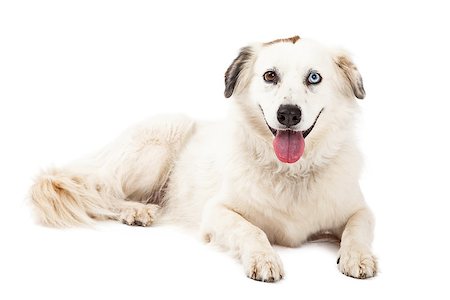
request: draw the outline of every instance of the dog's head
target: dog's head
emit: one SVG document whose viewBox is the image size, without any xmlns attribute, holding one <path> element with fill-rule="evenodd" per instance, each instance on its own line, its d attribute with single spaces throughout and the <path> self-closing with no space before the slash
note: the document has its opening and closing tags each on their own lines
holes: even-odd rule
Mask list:
<svg viewBox="0 0 450 300">
<path fill-rule="evenodd" d="M 357 69 L 347 55 L 335 52 L 313 41 L 301 39 L 296 36 L 288 39 L 281 39 L 262 44 L 256 44 L 242 49 L 225 74 L 225 97 L 235 96 L 244 100 L 252 102 L 252 107 L 259 110 L 259 117 L 267 123 L 266 130 L 273 134 L 273 147 L 279 160 L 286 163 L 293 163 L 299 160 L 305 149 L 305 138 L 312 133 L 316 124 L 321 121 L 321 116 L 326 111 L 336 107 L 339 103 L 338 99 L 358 98 L 363 100 L 365 93 L 361 77 Z"/>
</svg>

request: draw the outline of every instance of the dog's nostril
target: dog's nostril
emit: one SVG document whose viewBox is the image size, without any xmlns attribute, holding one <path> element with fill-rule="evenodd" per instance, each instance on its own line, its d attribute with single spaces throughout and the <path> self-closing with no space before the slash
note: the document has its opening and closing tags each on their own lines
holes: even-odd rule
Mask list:
<svg viewBox="0 0 450 300">
<path fill-rule="evenodd" d="M 295 105 L 281 105 L 278 110 L 277 113 L 277 118 L 280 123 L 288 127 L 298 124 L 301 120 L 301 111 L 299 107 Z"/>
</svg>

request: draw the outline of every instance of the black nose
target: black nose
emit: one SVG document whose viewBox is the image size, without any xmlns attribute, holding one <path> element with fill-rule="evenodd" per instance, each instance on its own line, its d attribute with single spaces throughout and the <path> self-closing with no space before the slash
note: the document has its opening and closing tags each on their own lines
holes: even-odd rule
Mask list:
<svg viewBox="0 0 450 300">
<path fill-rule="evenodd" d="M 281 105 L 278 110 L 277 113 L 277 118 L 280 123 L 288 127 L 298 124 L 300 122 L 302 113 L 299 107 L 295 105 Z"/>
</svg>

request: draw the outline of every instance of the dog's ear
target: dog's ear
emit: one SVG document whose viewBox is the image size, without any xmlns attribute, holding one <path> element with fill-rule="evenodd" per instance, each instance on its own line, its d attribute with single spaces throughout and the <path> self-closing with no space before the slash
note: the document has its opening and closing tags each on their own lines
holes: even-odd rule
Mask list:
<svg viewBox="0 0 450 300">
<path fill-rule="evenodd" d="M 352 61 L 347 54 L 342 54 L 342 53 L 335 56 L 334 60 L 340 72 L 351 89 L 355 97 L 362 100 L 365 96 L 365 92 L 361 75 L 355 65 Z"/>
<path fill-rule="evenodd" d="M 224 94 L 226 98 L 230 97 L 235 93 L 241 92 L 243 88 L 245 88 L 249 81 L 250 70 L 252 67 L 252 63 L 255 57 L 254 48 L 249 46 L 241 49 L 239 55 L 234 59 L 232 63 L 228 68 L 225 73 L 225 89 Z"/>
</svg>

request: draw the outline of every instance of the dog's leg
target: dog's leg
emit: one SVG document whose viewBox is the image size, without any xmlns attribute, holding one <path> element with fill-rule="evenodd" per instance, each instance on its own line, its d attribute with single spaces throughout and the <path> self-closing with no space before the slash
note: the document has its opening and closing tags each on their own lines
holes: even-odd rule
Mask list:
<svg viewBox="0 0 450 300">
<path fill-rule="evenodd" d="M 146 226 L 151 224 L 163 199 L 165 186 L 170 174 L 173 163 L 185 142 L 194 130 L 194 122 L 188 118 L 177 116 L 161 116 L 139 124 L 127 131 L 113 143 L 95 155 L 78 161 L 60 169 L 49 170 L 39 175 L 31 189 L 31 199 L 39 219 L 45 224 L 53 226 L 69 226 L 90 223 L 94 220 L 109 219 L 119 220 L 126 224 Z"/>
<path fill-rule="evenodd" d="M 348 276 L 361 279 L 372 277 L 375 275 L 377 268 L 377 263 L 375 258 L 370 249 L 373 236 L 373 230 L 374 222 L 372 214 L 368 208 L 364 208 L 359 210 L 349 218 L 342 232 L 341 244 L 339 252 L 338 265 L 339 270 L 344 274 Z"/>
<path fill-rule="evenodd" d="M 205 241 L 213 243 L 233 252 L 241 261 L 245 269 L 246 275 L 251 279 L 268 282 L 274 282 L 280 280 L 283 275 L 283 267 L 279 257 L 272 247 L 265 233 L 259 228 L 253 225 L 237 212 L 223 205 L 218 204 L 205 210 L 202 226 L 202 235 Z"/>
</svg>

